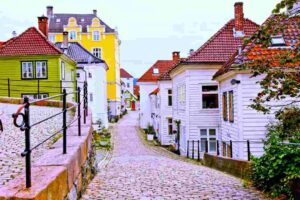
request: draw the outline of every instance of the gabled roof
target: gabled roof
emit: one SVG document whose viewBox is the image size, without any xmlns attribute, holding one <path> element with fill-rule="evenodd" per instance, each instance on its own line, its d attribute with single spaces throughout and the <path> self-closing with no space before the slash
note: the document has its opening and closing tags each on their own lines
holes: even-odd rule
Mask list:
<svg viewBox="0 0 300 200">
<path fill-rule="evenodd" d="M 158 60 L 138 79 L 138 82 L 157 82 L 160 76 L 161 75 L 168 71 L 173 65 L 177 63 L 177 61 L 171 60 Z M 157 68 L 159 71 L 159 73 L 158 74 L 154 74 L 153 72 L 153 68 Z"/>
<path fill-rule="evenodd" d="M 159 93 L 160 89 L 158 88 L 157 88 L 148 95 L 157 95 Z"/>
<path fill-rule="evenodd" d="M 132 78 L 134 77 L 125 70 L 126 69 L 121 68 L 120 71 L 121 78 Z"/>
<path fill-rule="evenodd" d="M 97 63 L 106 63 L 103 60 L 96 57 L 91 53 L 85 49 L 82 45 L 77 42 L 70 42 L 68 43 L 68 47 L 67 49 L 61 48 L 62 44 L 62 42 L 57 42 L 55 45 L 56 47 L 60 49 L 78 63 L 80 64 Z"/>
<path fill-rule="evenodd" d="M 207 63 L 222 63 L 226 62 L 231 55 L 235 52 L 238 46 L 243 44 L 243 37 L 235 37 L 233 31 L 235 24 L 235 20 L 233 19 L 227 23 L 216 33 L 205 43 L 197 50 L 191 55 L 187 58 L 186 62 Z M 259 25 L 248 19 L 244 19 L 244 31 L 245 37 L 251 36 L 257 29 Z"/>
<path fill-rule="evenodd" d="M 96 17 L 97 18 L 100 20 L 100 24 L 105 26 L 105 32 L 108 33 L 112 33 L 116 31 L 110 27 L 100 19 L 100 18 L 93 14 L 67 14 L 63 13 L 61 14 L 55 14 L 48 20 L 50 20 L 49 25 L 49 33 L 62 33 L 64 30 L 64 25 L 67 25 L 70 17 L 74 17 L 76 19 L 77 23 L 77 24 L 82 26 L 82 32 L 87 32 L 87 26 L 91 25 L 92 23 L 92 19 Z M 57 22 L 57 19 L 59 19 L 59 22 Z"/>
<path fill-rule="evenodd" d="M 177 62 L 173 62 L 175 63 L 171 66 L 170 67 L 167 71 L 159 76 L 158 80 L 161 81 L 167 81 L 171 80 L 171 78 L 170 73 L 173 68 L 181 61 L 184 61 L 185 59 L 186 58 L 181 58 L 183 59 L 179 59 L 181 60 Z"/>
<path fill-rule="evenodd" d="M 255 39 L 251 40 L 247 45 L 243 47 L 241 54 L 239 56 L 237 50 L 230 58 L 214 76 L 215 78 L 235 68 L 242 64 L 247 63 L 251 63 L 257 60 L 267 59 L 268 60 L 273 60 L 271 64 L 273 66 L 280 66 L 279 58 L 278 57 L 283 54 L 289 51 L 294 51 L 291 47 L 292 41 L 299 43 L 300 39 L 300 17 L 298 16 L 291 17 L 287 19 L 283 18 L 282 15 L 273 15 L 266 20 L 266 22 L 261 26 L 264 26 L 270 20 L 276 21 L 275 26 L 285 27 L 282 33 L 274 33 L 270 32 L 270 35 L 282 35 L 286 43 L 285 47 L 280 46 L 278 47 L 269 45 L 265 46 L 259 41 Z M 299 62 L 294 63 L 289 63 L 289 66 L 299 66 Z"/>
<path fill-rule="evenodd" d="M 59 55 L 64 54 L 50 42 L 48 40 L 41 32 L 34 27 L 30 27 L 32 28 L 29 28 L 24 32 L 18 36 L 10 39 L 4 43 L 0 49 L 0 57 L 7 56 L 17 56 L 38 55 Z"/>
<path fill-rule="evenodd" d="M 135 96 L 139 96 L 140 95 L 139 91 L 140 89 L 139 85 L 135 85 L 134 88 L 134 94 Z"/>
</svg>

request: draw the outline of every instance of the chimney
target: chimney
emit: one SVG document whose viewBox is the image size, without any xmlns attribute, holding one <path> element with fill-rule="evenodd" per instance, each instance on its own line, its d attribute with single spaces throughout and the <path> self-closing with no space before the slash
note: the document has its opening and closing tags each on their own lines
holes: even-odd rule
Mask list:
<svg viewBox="0 0 300 200">
<path fill-rule="evenodd" d="M 97 15 L 97 10 L 95 9 L 94 8 L 93 13 L 96 17 Z"/>
<path fill-rule="evenodd" d="M 240 32 L 244 31 L 244 17 L 243 6 L 243 2 L 237 2 L 234 4 L 235 14 L 235 31 Z"/>
<path fill-rule="evenodd" d="M 63 33 L 63 41 L 61 47 L 61 48 L 66 49 L 68 48 L 68 33 L 69 32 L 65 31 Z"/>
<path fill-rule="evenodd" d="M 180 52 L 176 52 L 176 51 L 172 53 L 173 62 L 174 61 L 179 61 L 180 59 Z"/>
<path fill-rule="evenodd" d="M 41 32 L 47 37 L 48 37 L 48 18 L 44 16 L 40 16 L 42 17 L 38 17 L 38 27 Z"/>
<path fill-rule="evenodd" d="M 13 31 L 12 34 L 13 39 L 15 37 L 17 37 L 17 35 L 16 31 Z"/>
<path fill-rule="evenodd" d="M 47 16 L 49 19 L 53 17 L 53 6 L 47 6 Z"/>
</svg>

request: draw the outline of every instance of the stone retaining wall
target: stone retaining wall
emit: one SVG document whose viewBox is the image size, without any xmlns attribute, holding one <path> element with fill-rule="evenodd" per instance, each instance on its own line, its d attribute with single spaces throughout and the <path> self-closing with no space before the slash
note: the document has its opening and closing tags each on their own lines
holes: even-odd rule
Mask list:
<svg viewBox="0 0 300 200">
<path fill-rule="evenodd" d="M 214 155 L 206 154 L 205 152 L 204 156 L 203 161 L 202 161 L 204 165 L 221 171 L 226 172 L 230 174 L 238 177 L 244 179 L 249 179 L 251 167 L 251 162 L 242 160 L 237 160 L 225 157 L 219 157 Z"/>
<path fill-rule="evenodd" d="M 32 187 L 28 189 L 25 186 L 25 172 L 11 181 L 5 186 L 0 188 L 0 200 L 9 199 L 40 199 L 63 200 L 61 199 L 73 200 L 78 199 L 85 188 L 89 180 L 91 180 L 95 172 L 94 163 L 95 158 L 92 143 L 92 137 L 93 139 L 92 130 L 91 111 L 89 111 L 89 115 L 87 118 L 87 123 L 82 125 L 81 136 L 78 136 L 78 130 L 77 123 L 74 123 L 67 131 L 67 154 L 63 154 L 62 143 L 62 138 L 57 142 L 42 156 L 36 161 L 32 161 Z M 20 104 L 23 101 L 19 101 Z"/>
</svg>

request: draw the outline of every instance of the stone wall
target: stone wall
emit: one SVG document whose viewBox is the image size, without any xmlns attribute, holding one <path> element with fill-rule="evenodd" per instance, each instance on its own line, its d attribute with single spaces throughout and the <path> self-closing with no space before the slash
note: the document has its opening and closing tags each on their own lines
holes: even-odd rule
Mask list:
<svg viewBox="0 0 300 200">
<path fill-rule="evenodd" d="M 26 189 L 25 182 L 25 173 L 17 177 L 4 186 L 0 188 L 0 200 L 5 199 L 44 199 L 59 200 L 63 199 L 68 200 L 74 200 L 79 198 L 89 182 L 93 177 L 95 173 L 95 152 L 92 143 L 93 133 L 91 117 L 91 111 L 89 111 L 89 115 L 87 118 L 87 123 L 82 125 L 81 136 L 78 136 L 78 129 L 77 122 L 67 129 L 67 154 L 63 154 L 62 138 L 59 140 L 37 160 L 32 160 L 32 170 L 31 174 L 32 180 L 32 187 Z"/>
<path fill-rule="evenodd" d="M 225 157 L 219 157 L 214 155 L 206 154 L 207 153 L 204 154 L 203 163 L 204 165 L 227 173 L 238 177 L 244 179 L 249 179 L 250 172 L 251 168 L 251 162 L 242 160 L 238 160 Z"/>
</svg>

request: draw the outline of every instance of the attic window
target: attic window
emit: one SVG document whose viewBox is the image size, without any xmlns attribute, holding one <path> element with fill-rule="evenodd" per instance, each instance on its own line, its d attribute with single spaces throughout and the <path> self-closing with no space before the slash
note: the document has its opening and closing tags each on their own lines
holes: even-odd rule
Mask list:
<svg viewBox="0 0 300 200">
<path fill-rule="evenodd" d="M 83 18 L 82 17 L 81 22 L 84 22 L 86 20 Z"/>
<path fill-rule="evenodd" d="M 159 74 L 159 69 L 155 67 L 153 69 L 153 74 Z"/>
<path fill-rule="evenodd" d="M 60 23 L 61 21 L 60 17 L 59 19 L 58 17 L 56 20 L 57 23 Z"/>
<path fill-rule="evenodd" d="M 271 38 L 271 42 L 272 46 L 286 46 L 285 40 L 284 39 L 282 35 L 278 35 L 276 36 L 272 36 Z"/>
</svg>

